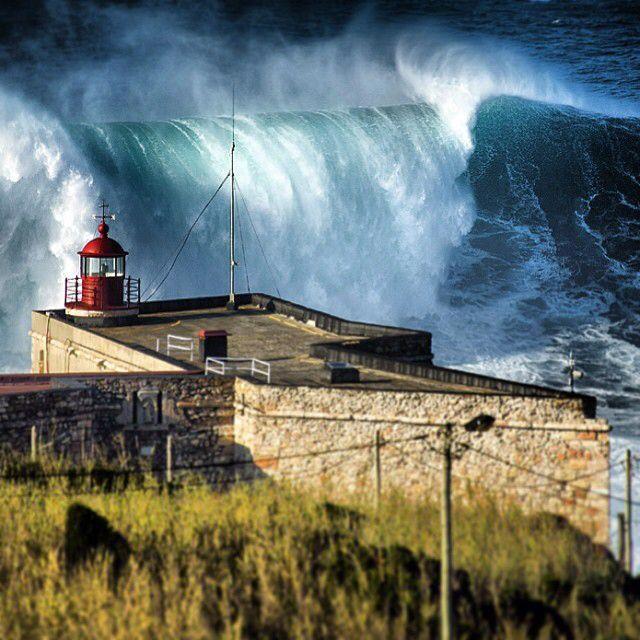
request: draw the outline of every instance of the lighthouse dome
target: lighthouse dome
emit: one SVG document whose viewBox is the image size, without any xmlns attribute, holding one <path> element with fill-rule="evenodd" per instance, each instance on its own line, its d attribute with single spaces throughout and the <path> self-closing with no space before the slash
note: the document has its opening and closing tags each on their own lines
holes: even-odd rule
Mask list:
<svg viewBox="0 0 640 640">
<path fill-rule="evenodd" d="M 108 236 L 109 226 L 103 222 L 98 227 L 100 236 L 89 241 L 79 253 L 82 257 L 91 256 L 114 257 L 129 255 L 117 241 Z"/>
</svg>

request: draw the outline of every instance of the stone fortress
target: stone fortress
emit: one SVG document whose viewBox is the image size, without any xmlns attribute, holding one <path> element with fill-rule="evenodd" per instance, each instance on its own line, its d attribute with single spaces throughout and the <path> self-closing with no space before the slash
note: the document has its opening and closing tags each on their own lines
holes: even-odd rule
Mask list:
<svg viewBox="0 0 640 640">
<path fill-rule="evenodd" d="M 213 484 L 239 482 L 268 477 L 364 494 L 397 490 L 408 496 L 439 492 L 443 434 L 450 433 L 454 443 L 454 491 L 461 495 L 478 488 L 515 501 L 528 509 L 559 513 L 601 543 L 609 540 L 609 425 L 596 417 L 596 398 L 544 387 L 517 383 L 434 365 L 429 332 L 349 321 L 263 293 L 231 294 L 227 296 L 140 302 L 140 283 L 126 275 L 125 252 L 108 234 L 104 211 L 99 235 L 80 252 L 81 277 L 66 280 L 65 308 L 32 312 L 32 373 L 0 376 L 0 446 L 26 452 L 35 445 L 76 460 L 124 448 L 131 457 L 149 459 L 157 467 L 166 464 L 166 442 L 171 441 L 171 463 L 177 478 L 183 473 L 199 473 Z M 479 416 L 491 416 L 492 426 L 478 433 L 464 427 Z"/>
</svg>

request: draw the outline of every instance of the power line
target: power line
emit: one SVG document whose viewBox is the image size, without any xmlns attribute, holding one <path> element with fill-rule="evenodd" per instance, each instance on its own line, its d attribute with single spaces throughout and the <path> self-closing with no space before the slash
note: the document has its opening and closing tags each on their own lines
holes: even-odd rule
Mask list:
<svg viewBox="0 0 640 640">
<path fill-rule="evenodd" d="M 340 415 L 322 415 L 323 420 L 339 422 L 351 421 L 356 419 L 368 422 L 388 423 L 395 428 L 417 428 L 434 429 L 446 427 L 463 430 L 464 424 L 444 422 L 411 421 L 398 416 L 391 417 L 360 416 L 351 413 L 348 417 Z M 580 429 L 564 427 L 541 427 L 504 424 L 496 422 L 493 427 L 492 433 L 503 431 L 534 431 L 548 433 L 555 433 L 580 432 Z M 253 406 L 247 405 L 247 409 L 266 417 L 284 417 L 288 414 L 273 414 Z M 32 425 L 4 425 L 1 429 L 30 429 Z M 537 450 L 549 447 L 549 442 L 541 442 L 533 448 Z M 212 429 L 203 429 L 200 431 L 209 431 Z M 634 458 L 640 462 L 640 456 Z M 558 443 L 551 443 L 555 446 Z M 402 420 L 402 422 L 395 421 Z"/>
<path fill-rule="evenodd" d="M 565 486 L 574 482 L 576 480 L 570 479 L 565 480 L 548 475 L 538 471 L 499 457 L 482 450 L 470 446 L 463 443 L 457 443 L 461 446 L 502 464 L 528 473 L 532 475 L 544 478 L 552 482 Z M 626 502 L 625 496 L 618 496 L 607 492 L 603 492 L 589 488 L 583 487 L 578 487 L 586 492 L 613 500 Z M 633 506 L 640 506 L 640 501 L 630 501 Z"/>
<path fill-rule="evenodd" d="M 313 457 L 373 448 L 371 442 L 347 447 L 338 447 L 316 451 L 297 452 L 285 455 L 273 456 L 261 459 L 252 459 L 241 461 L 226 461 L 177 466 L 172 467 L 176 471 L 192 471 L 217 468 L 224 468 L 255 464 L 291 459 Z M 548 483 L 555 483 L 565 488 L 571 484 L 609 470 L 620 464 L 620 460 L 611 463 L 606 467 L 565 479 L 555 477 L 499 457 L 482 449 L 457 441 L 457 445 L 493 460 L 543 479 Z M 75 471 L 66 471 L 44 474 L 20 474 L 0 475 L 0 479 L 11 480 L 32 480 L 56 477 L 63 477 L 76 478 L 90 476 L 96 472 L 89 470 L 79 470 Z M 444 453 L 429 443 L 432 434 L 423 434 L 404 438 L 391 439 L 381 442 L 382 446 L 411 442 L 424 441 L 429 449 L 442 457 Z M 165 471 L 166 466 L 144 469 L 136 468 L 130 469 L 104 470 L 114 475 L 131 475 Z M 624 501 L 626 498 L 609 493 L 583 487 L 577 487 L 582 490 L 612 500 Z M 536 485 L 518 485 L 511 488 L 542 490 L 540 484 Z M 631 503 L 640 506 L 640 501 Z"/>
<path fill-rule="evenodd" d="M 549 490 L 542 485 L 519 485 L 509 484 L 502 489 L 507 492 L 519 489 L 530 489 L 547 496 L 552 497 L 558 497 L 562 495 L 561 490 L 553 491 Z M 564 488 L 580 480 L 593 475 L 607 471 L 622 462 L 618 462 L 607 466 L 592 473 L 579 475 L 565 481 L 555 480 L 562 483 Z M 396 451 L 409 458 L 415 467 L 428 467 L 434 471 L 440 473 L 441 469 L 422 461 L 415 460 L 411 452 L 407 453 L 395 446 L 391 445 Z M 477 485 L 484 486 L 482 478 L 473 478 L 469 476 L 457 473 L 452 474 L 458 478 Z M 429 445 L 429 449 L 443 458 L 445 453 Z M 604 514 L 609 510 L 591 506 Z M 380 444 L 383 446 L 389 443 L 384 441 Z M 615 496 L 611 496 L 612 498 L 621 499 Z M 574 488 L 583 489 L 579 486 Z"/>
<path fill-rule="evenodd" d="M 173 466 L 173 471 L 191 471 L 220 468 L 225 468 L 303 458 L 309 458 L 368 449 L 374 446 L 370 442 L 343 447 L 336 447 L 314 451 L 296 452 L 283 455 L 252 459 L 223 461 Z M 72 471 L 61 471 L 45 473 L 0 474 L 0 480 L 37 480 L 51 478 L 70 478 L 77 479 L 94 475 L 103 472 L 116 476 L 133 475 L 142 475 L 150 473 L 157 473 L 165 471 L 166 466 L 154 466 L 143 469 L 139 467 L 115 469 L 83 469 Z M 455 442 L 458 445 L 499 462 L 545 479 L 563 486 L 574 483 L 583 478 L 603 472 L 619 463 L 613 464 L 604 469 L 599 469 L 592 473 L 579 475 L 572 478 L 562 479 L 517 464 L 461 442 Z M 430 435 L 419 435 L 405 438 L 383 440 L 381 446 L 393 445 L 420 441 L 426 442 Z M 427 447 L 432 451 L 441 456 L 445 454 L 441 451 L 427 442 Z M 618 496 L 597 492 L 597 494 L 614 499 L 625 500 Z"/>
<path fill-rule="evenodd" d="M 268 268 L 273 285 L 279 297 L 282 297 L 275 278 L 274 273 L 268 260 L 261 241 L 258 233 L 254 224 L 248 207 L 242 191 L 236 177 L 236 185 L 250 222 L 252 228 L 255 235 L 264 260 Z"/>
<path fill-rule="evenodd" d="M 590 478 L 595 476 L 612 470 L 619 466 L 623 465 L 624 461 L 620 459 L 612 461 L 607 465 L 596 470 L 577 475 L 571 478 L 571 483 Z M 543 486 L 542 482 L 537 484 L 521 485 L 517 485 L 517 488 L 525 489 L 530 488 L 534 489 Z M 563 481 L 558 478 L 559 483 Z"/>
<path fill-rule="evenodd" d="M 572 478 L 568 484 L 572 484 L 581 480 L 585 480 L 603 473 L 608 472 L 622 464 L 622 462 L 618 462 L 616 463 L 612 463 L 604 467 L 598 469 L 592 472 L 581 474 Z M 522 489 L 536 489 L 548 485 L 550 481 L 533 484 L 527 484 L 511 485 L 515 488 Z M 557 479 L 556 482 L 566 482 L 561 479 Z"/>
<path fill-rule="evenodd" d="M 362 444 L 346 447 L 325 449 L 317 451 L 299 452 L 283 455 L 255 459 L 209 462 L 187 465 L 176 465 L 172 467 L 174 471 L 191 471 L 218 468 L 226 468 L 254 464 L 266 463 L 275 461 L 295 459 L 342 453 L 371 448 L 372 444 Z M 114 469 L 82 469 L 71 471 L 57 471 L 45 473 L 0 474 L 0 480 L 41 480 L 51 478 L 74 478 L 90 477 L 97 473 L 104 472 L 115 476 L 140 475 L 151 473 L 159 473 L 165 471 L 166 466 L 153 466 L 143 469 L 138 467 Z M 405 442 L 409 439 L 395 441 L 398 442 Z"/>
<path fill-rule="evenodd" d="M 548 475 L 508 461 L 494 457 L 494 459 L 504 462 L 535 475 L 541 476 L 549 482 L 554 482 L 564 486 L 608 471 L 622 463 L 620 460 L 609 464 L 594 471 L 577 475 L 567 479 L 563 479 Z M 464 443 L 455 441 L 452 443 L 455 447 L 456 444 L 480 454 L 491 457 L 492 455 Z M 444 452 L 427 443 L 428 448 L 433 452 L 444 457 Z M 535 488 L 542 485 L 509 485 L 513 488 Z M 390 443 L 394 441 L 383 441 L 383 444 Z M 420 436 L 414 439 L 422 439 Z M 621 499 L 615 496 L 611 496 L 617 499 Z M 394 447 L 399 451 L 398 447 Z"/>
<path fill-rule="evenodd" d="M 504 464 L 543 478 L 550 482 L 560 485 L 565 488 L 580 480 L 608 471 L 617 466 L 623 462 L 619 460 L 595 471 L 575 476 L 571 478 L 565 479 L 558 478 L 498 457 L 483 450 L 471 446 L 461 442 L 454 442 L 453 445 L 457 444 L 465 448 Z M 626 501 L 626 498 L 606 492 L 602 492 L 588 488 L 582 487 L 575 487 L 599 496 L 614 500 Z M 444 452 L 427 443 L 428 449 L 441 456 L 445 456 Z M 511 485 L 506 489 L 517 488 L 529 488 L 536 489 L 541 485 L 532 485 L 528 487 L 520 485 Z M 426 436 L 415 436 L 417 437 L 405 439 L 404 442 L 426 439 Z M 381 445 L 392 444 L 404 441 L 400 440 L 393 441 L 387 440 L 383 440 Z M 640 505 L 640 502 L 632 501 L 634 505 Z M 468 477 L 468 480 L 476 481 Z M 397 447 L 393 447 L 397 450 L 400 451 Z"/>
<path fill-rule="evenodd" d="M 323 414 L 321 419 L 334 422 L 343 422 L 355 420 L 360 420 L 371 423 L 388 423 L 394 427 L 432 429 L 450 427 L 461 430 L 465 429 L 464 424 L 460 423 L 427 421 L 417 419 L 413 420 L 400 416 L 375 416 L 352 414 L 346 416 L 338 414 Z M 493 427 L 495 433 L 503 430 L 550 433 L 580 432 L 579 429 L 564 427 L 538 427 L 531 425 L 515 425 L 505 424 L 495 421 Z M 268 418 L 272 417 L 285 418 L 287 413 L 271 413 L 252 406 L 246 405 L 250 410 Z M 541 449 L 547 447 L 548 443 L 542 442 L 535 449 Z M 604 431 L 601 433 L 609 433 Z"/>
<path fill-rule="evenodd" d="M 193 230 L 200 219 L 219 192 L 222 188 L 226 181 L 230 177 L 230 172 L 228 172 L 209 200 L 204 206 L 190 227 L 182 241 L 172 262 L 166 274 L 159 284 L 155 288 L 151 294 L 147 297 L 145 301 L 149 301 L 164 283 L 170 274 L 187 242 Z M 168 258 L 159 271 L 150 282 L 154 282 L 166 265 L 168 261 Z M 143 291 L 143 296 L 151 286 L 151 284 Z"/>
<path fill-rule="evenodd" d="M 403 456 L 406 456 L 412 464 L 416 467 L 420 468 L 427 467 L 432 470 L 439 473 L 443 470 L 435 466 L 422 461 L 419 462 L 415 460 L 411 452 L 408 453 L 403 451 L 398 447 L 388 441 L 382 440 L 380 444 L 382 446 L 389 446 Z M 443 455 L 441 452 L 436 450 L 435 448 L 429 447 L 433 451 L 441 455 Z M 476 482 L 480 482 L 477 479 Z M 466 477 L 464 476 L 458 476 L 461 477 Z"/>
</svg>

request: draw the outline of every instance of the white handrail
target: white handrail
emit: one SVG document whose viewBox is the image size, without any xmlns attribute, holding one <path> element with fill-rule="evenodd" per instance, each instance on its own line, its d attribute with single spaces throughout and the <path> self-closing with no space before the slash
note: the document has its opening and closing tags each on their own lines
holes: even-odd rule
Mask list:
<svg viewBox="0 0 640 640">
<path fill-rule="evenodd" d="M 168 334 L 166 340 L 166 354 L 169 355 L 171 350 L 186 351 L 190 352 L 190 361 L 193 361 L 194 355 L 194 338 L 175 335 L 176 334 Z M 157 344 L 159 348 L 159 338 Z"/>
<path fill-rule="evenodd" d="M 255 376 L 260 375 L 264 376 L 267 382 L 270 383 L 271 377 L 271 363 L 254 358 L 244 357 L 207 357 L 205 363 L 205 374 L 213 373 L 224 375 L 239 371 L 250 371 L 251 375 Z"/>
</svg>

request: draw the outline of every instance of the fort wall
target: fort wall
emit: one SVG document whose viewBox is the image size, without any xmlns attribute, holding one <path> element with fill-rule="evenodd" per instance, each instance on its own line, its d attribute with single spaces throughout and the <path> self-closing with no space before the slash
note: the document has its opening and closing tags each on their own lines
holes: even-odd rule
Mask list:
<svg viewBox="0 0 640 640">
<path fill-rule="evenodd" d="M 0 395 L 0 450 L 14 455 L 18 454 L 29 455 L 31 448 L 31 429 L 35 426 L 38 446 L 44 451 L 53 453 L 54 445 L 56 455 L 80 458 L 84 457 L 84 446 L 93 426 L 97 410 L 93 389 L 80 387 L 55 389 L 37 392 Z"/>
<path fill-rule="evenodd" d="M 225 461 L 233 463 L 233 379 L 200 376 L 133 375 L 97 377 L 52 377 L 52 383 L 60 387 L 44 391 L 0 394 L 0 450 L 12 454 L 31 455 L 31 431 L 35 428 L 38 456 L 64 457 L 75 463 L 102 458 L 128 459 L 135 464 L 146 458 L 150 466 L 161 471 L 166 467 L 166 438 L 171 434 L 173 461 L 177 476 L 188 471 L 186 467 L 196 467 L 201 474 L 210 479 L 228 476 L 230 467 L 215 467 Z"/>
<path fill-rule="evenodd" d="M 258 293 L 241 298 L 254 306 L 230 315 L 224 306 L 226 297 L 152 302 L 141 305 L 141 316 L 157 314 L 123 331 L 95 332 L 64 321 L 57 311 L 32 313 L 32 370 L 44 379 L 74 381 L 83 388 L 51 389 L 39 399 L 0 400 L 0 427 L 15 422 L 27 426 L 34 415 L 44 441 L 52 425 L 70 435 L 61 438 L 71 455 L 78 456 L 99 447 L 113 452 L 117 438 L 132 455 L 151 457 L 154 466 L 163 466 L 166 436 L 173 436 L 175 466 L 194 467 L 209 479 L 242 480 L 265 476 L 368 494 L 373 492 L 373 444 L 378 437 L 383 492 L 397 490 L 408 495 L 439 494 L 444 431 L 450 428 L 454 442 L 454 487 L 460 497 L 476 486 L 527 508 L 562 514 L 598 541 L 609 541 L 609 425 L 595 418 L 596 403 L 593 397 L 438 367 L 432 364 L 431 337 L 427 332 L 353 322 Z M 176 326 L 196 339 L 201 329 L 223 329 L 229 331 L 236 355 L 258 357 L 271 362 L 271 385 L 250 379 L 202 376 L 202 363 L 173 359 L 146 347 Z M 332 386 L 325 375 L 325 361 L 349 362 L 359 368 L 358 383 Z M 481 413 L 492 416 L 496 423 L 485 433 L 469 433 L 461 426 Z M 0 443 L 13 438 L 8 430 L 0 433 Z"/>
<path fill-rule="evenodd" d="M 459 496 L 479 487 L 532 511 L 548 511 L 562 515 L 601 543 L 609 542 L 609 508 L 606 494 L 609 490 L 609 428 L 605 421 L 585 418 L 580 399 L 444 393 L 400 392 L 262 385 L 240 379 L 236 381 L 234 435 L 240 461 L 251 455 L 254 469 L 275 478 L 334 488 L 336 492 L 352 491 L 373 493 L 373 442 L 377 430 L 381 438 L 380 457 L 383 492 L 397 490 L 408 495 L 439 494 L 444 425 L 448 420 L 459 426 L 482 412 L 496 418 L 496 424 L 484 433 L 470 433 L 460 426 L 452 427 L 454 446 L 454 489 Z M 248 466 L 244 475 L 252 473 Z"/>
<path fill-rule="evenodd" d="M 60 320 L 52 314 L 37 312 L 32 312 L 32 327 L 30 334 L 32 344 L 31 361 L 31 373 L 46 374 L 50 373 L 125 372 L 183 371 L 189 369 L 188 365 L 177 363 L 157 352 L 139 347 L 135 348 L 76 325 Z"/>
</svg>

